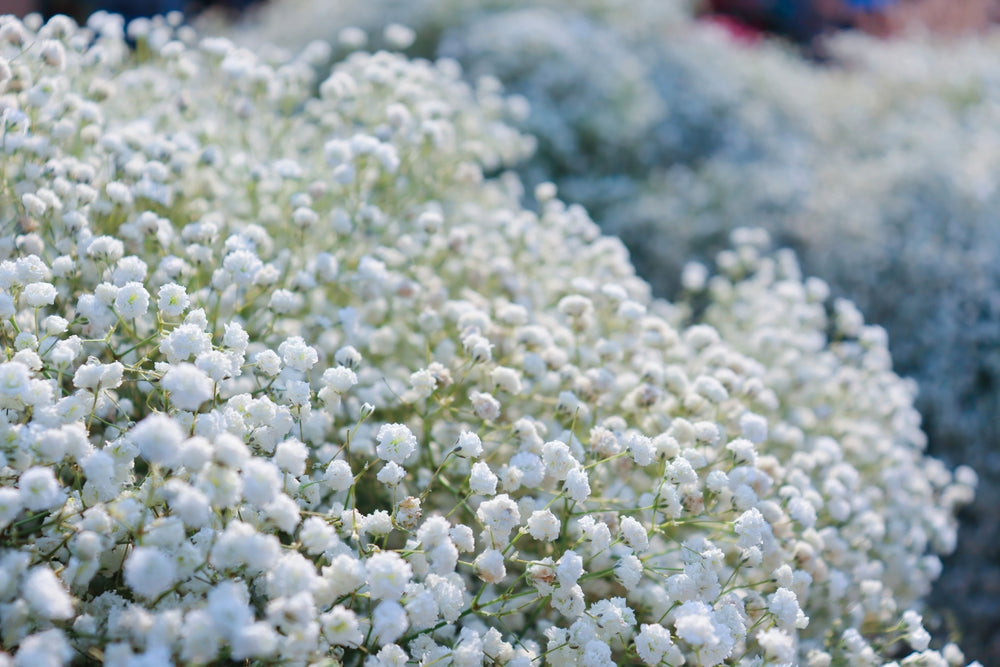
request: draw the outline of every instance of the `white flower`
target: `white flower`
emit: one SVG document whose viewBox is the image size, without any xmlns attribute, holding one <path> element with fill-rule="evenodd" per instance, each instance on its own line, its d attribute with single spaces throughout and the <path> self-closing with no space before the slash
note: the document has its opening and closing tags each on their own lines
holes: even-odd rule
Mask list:
<svg viewBox="0 0 1000 667">
<path fill-rule="evenodd" d="M 19 490 L 11 488 L 0 488 L 0 531 L 11 523 L 19 514 L 23 506 Z"/>
<path fill-rule="evenodd" d="M 646 466 L 653 462 L 656 451 L 652 440 L 648 437 L 634 432 L 627 440 L 627 446 L 636 464 L 640 466 Z"/>
<path fill-rule="evenodd" d="M 349 368 L 345 366 L 337 366 L 324 371 L 322 378 L 323 384 L 331 389 L 338 394 L 343 394 L 350 390 L 358 381 L 357 375 Z"/>
<path fill-rule="evenodd" d="M 432 395 L 437 386 L 437 381 L 432 372 L 426 368 L 415 372 L 410 375 L 410 383 L 413 390 L 418 396 L 426 398 Z"/>
<path fill-rule="evenodd" d="M 343 491 L 348 489 L 354 484 L 354 477 L 349 463 L 342 459 L 334 459 L 327 467 L 324 476 L 324 480 L 331 489 L 335 491 Z"/>
<path fill-rule="evenodd" d="M 62 489 L 52 470 L 46 467 L 30 467 L 21 474 L 18 481 L 18 488 L 21 502 L 25 508 L 34 511 L 49 509 L 61 503 L 64 497 Z"/>
<path fill-rule="evenodd" d="M 775 618 L 780 627 L 788 629 L 795 628 L 805 628 L 810 620 L 805 616 L 800 607 L 795 593 L 787 588 L 782 587 L 768 597 L 768 610 Z"/>
<path fill-rule="evenodd" d="M 550 511 L 546 509 L 544 510 L 537 510 L 532 513 L 526 524 L 529 533 L 534 539 L 550 542 L 556 540 L 559 536 L 561 524 L 558 518 Z"/>
<path fill-rule="evenodd" d="M 622 539 L 637 553 L 641 553 L 645 551 L 649 548 L 649 539 L 646 530 L 641 523 L 631 516 L 626 516 L 621 519 L 621 531 Z"/>
<path fill-rule="evenodd" d="M 273 463 L 256 458 L 252 458 L 245 463 L 241 472 L 242 492 L 244 499 L 258 507 L 263 507 L 275 499 L 281 487 L 282 479 L 280 471 Z"/>
<path fill-rule="evenodd" d="M 635 639 L 635 647 L 640 658 L 648 665 L 657 665 L 675 648 L 668 630 L 656 622 L 652 624 L 641 624 L 640 632 Z M 672 658 L 669 662 L 677 662 L 676 658 Z"/>
<path fill-rule="evenodd" d="M 376 511 L 364 516 L 361 522 L 361 530 L 366 533 L 375 537 L 383 537 L 389 534 L 393 529 L 393 523 L 391 515 L 386 510 L 376 510 Z"/>
<path fill-rule="evenodd" d="M 301 476 L 305 471 L 309 451 L 305 444 L 296 439 L 292 438 L 281 442 L 275 447 L 273 455 L 273 461 L 281 470 L 296 476 Z"/>
<path fill-rule="evenodd" d="M 402 50 L 407 48 L 412 45 L 416 38 L 416 32 L 410 27 L 397 23 L 390 23 L 384 29 L 383 36 L 389 46 L 395 49 Z"/>
<path fill-rule="evenodd" d="M 475 459 L 482 455 L 483 449 L 482 441 L 476 433 L 469 431 L 464 431 L 458 436 L 458 441 L 455 448 L 457 453 L 464 458 L 468 458 Z"/>
<path fill-rule="evenodd" d="M 580 465 L 576 458 L 574 457 L 567 444 L 558 440 L 545 443 L 542 450 L 542 460 L 545 466 L 545 472 L 549 475 L 558 480 L 562 480 L 566 478 L 570 471 L 577 469 Z"/>
<path fill-rule="evenodd" d="M 129 282 L 119 289 L 114 302 L 115 309 L 119 316 L 126 320 L 133 319 L 143 316 L 147 312 L 149 304 L 149 294 L 140 282 Z"/>
<path fill-rule="evenodd" d="M 777 663 L 788 664 L 793 664 L 796 660 L 795 644 L 793 639 L 785 630 L 778 628 L 772 628 L 759 632 L 756 636 L 757 641 L 765 651 L 766 655 L 773 658 Z"/>
<path fill-rule="evenodd" d="M 24 291 L 24 298 L 30 306 L 37 308 L 53 304 L 58 293 L 55 287 L 49 283 L 32 283 L 25 286 Z"/>
<path fill-rule="evenodd" d="M 584 469 L 575 468 L 567 473 L 564 486 L 568 497 L 574 501 L 580 503 L 587 499 L 591 492 L 588 475 Z"/>
<path fill-rule="evenodd" d="M 491 371 L 490 376 L 492 381 L 499 389 L 515 396 L 520 394 L 522 390 L 522 382 L 519 374 L 515 369 L 503 366 L 497 366 Z"/>
<path fill-rule="evenodd" d="M 357 616 L 353 610 L 338 605 L 319 617 L 323 637 L 332 645 L 338 645 L 353 648 L 360 646 L 364 638 L 360 628 Z"/>
<path fill-rule="evenodd" d="M 405 476 L 406 472 L 404 468 L 394 462 L 390 461 L 377 473 L 376 478 L 381 482 L 389 486 L 396 486 Z"/>
<path fill-rule="evenodd" d="M 496 398 L 489 394 L 484 392 L 472 391 L 469 396 L 472 403 L 475 414 L 481 419 L 488 421 L 493 421 L 499 418 L 501 410 L 501 404 Z"/>
<path fill-rule="evenodd" d="M 244 660 L 250 658 L 256 658 L 265 659 L 271 656 L 278 650 L 280 639 L 278 632 L 268 623 L 264 621 L 257 621 L 240 628 L 234 634 L 232 642 L 232 657 L 237 660 Z"/>
<path fill-rule="evenodd" d="M 586 643 L 583 649 L 583 655 L 580 662 L 582 667 L 614 667 L 616 663 L 612 660 L 612 654 L 610 646 L 606 642 L 596 639 L 592 639 Z"/>
<path fill-rule="evenodd" d="M 32 611 L 44 619 L 65 620 L 74 616 L 72 600 L 60 581 L 48 566 L 40 566 L 32 569 L 25 579 L 22 590 L 24 597 Z"/>
<path fill-rule="evenodd" d="M 394 462 L 401 465 L 417 450 L 417 440 L 408 427 L 398 423 L 396 424 L 383 424 L 378 431 L 376 438 L 378 442 L 376 449 L 377 454 L 382 460 Z"/>
<path fill-rule="evenodd" d="M 477 574 L 482 580 L 488 583 L 495 584 L 501 582 L 506 575 L 506 569 L 503 554 L 499 551 L 495 549 L 487 549 L 478 555 L 474 562 Z"/>
<path fill-rule="evenodd" d="M 641 560 L 633 554 L 625 554 L 618 562 L 615 566 L 615 575 L 622 584 L 628 590 L 633 590 L 639 582 L 642 576 L 643 570 L 643 565 Z"/>
<path fill-rule="evenodd" d="M 177 459 L 184 436 L 181 426 L 175 420 L 168 416 L 160 413 L 154 413 L 137 424 L 129 433 L 129 439 L 137 445 L 142 456 L 151 463 L 172 466 Z"/>
<path fill-rule="evenodd" d="M 743 436 L 755 444 L 761 444 L 767 439 L 768 431 L 768 424 L 766 418 L 751 412 L 746 412 L 740 418 L 739 423 Z"/>
<path fill-rule="evenodd" d="M 73 658 L 73 649 L 62 630 L 54 628 L 29 635 L 22 639 L 12 662 L 15 667 L 53 667 L 67 663 Z"/>
<path fill-rule="evenodd" d="M 168 361 L 173 364 L 187 360 L 211 349 L 211 337 L 205 333 L 203 326 L 193 323 L 186 322 L 177 327 L 161 340 L 160 349 L 167 357 Z"/>
<path fill-rule="evenodd" d="M 278 348 L 278 352 L 281 356 L 282 360 L 286 366 L 302 371 L 307 371 L 318 362 L 318 354 L 315 349 L 306 345 L 304 340 L 300 337 L 294 336 L 282 342 Z"/>
<path fill-rule="evenodd" d="M 154 598 L 169 589 L 176 581 L 177 572 L 175 561 L 157 547 L 135 547 L 126 559 L 123 568 L 126 584 L 134 591 L 141 596 L 150 599 Z"/>
<path fill-rule="evenodd" d="M 384 551 L 375 554 L 368 558 L 365 565 L 370 594 L 373 599 L 386 600 L 398 600 L 403 594 L 413 575 L 412 567 L 397 554 L 393 552 Z"/>
<path fill-rule="evenodd" d="M 401 637 L 409 626 L 409 620 L 403 607 L 397 602 L 393 600 L 385 600 L 376 607 L 372 615 L 372 626 L 373 640 L 378 647 L 394 642 Z"/>
<path fill-rule="evenodd" d="M 176 283 L 169 283 L 161 286 L 157 292 L 158 297 L 157 306 L 160 312 L 167 317 L 174 318 L 181 316 L 190 304 L 190 300 L 186 292 L 186 288 Z"/>
<path fill-rule="evenodd" d="M 472 465 L 469 480 L 470 489 L 472 493 L 482 495 L 495 495 L 497 488 L 498 478 L 492 471 L 487 463 L 479 461 Z"/>
<path fill-rule="evenodd" d="M 562 587 L 574 586 L 584 572 L 583 561 L 580 555 L 573 550 L 566 550 L 556 563 L 556 574 Z"/>
<path fill-rule="evenodd" d="M 177 407 L 184 410 L 197 411 L 203 403 L 212 399 L 214 392 L 214 384 L 209 376 L 204 371 L 193 364 L 187 363 L 173 364 L 161 379 L 161 385 L 170 395 L 170 401 Z"/>
<path fill-rule="evenodd" d="M 484 532 L 491 539 L 499 544 L 506 544 L 509 534 L 521 521 L 521 516 L 516 503 L 506 494 L 502 494 L 492 499 L 485 501 L 478 506 L 477 515 L 484 528 Z"/>
<path fill-rule="evenodd" d="M 676 611 L 674 624 L 675 630 L 678 637 L 693 647 L 712 647 L 721 643 L 718 627 L 711 608 L 702 601 L 687 601 Z"/>
<path fill-rule="evenodd" d="M 253 252 L 246 250 L 237 250 L 228 254 L 223 261 L 223 268 L 231 274 L 234 283 L 240 286 L 246 286 L 253 283 L 257 275 L 263 267 L 263 263 Z"/>
<path fill-rule="evenodd" d="M 931 637 L 927 630 L 923 628 L 921 615 L 912 610 L 907 610 L 903 615 L 903 621 L 906 626 L 907 633 L 906 640 L 915 651 L 923 651 L 927 650 Z"/>
<path fill-rule="evenodd" d="M 261 371 L 266 375 L 272 377 L 278 374 L 281 369 L 281 359 L 278 354 L 271 350 L 265 350 L 254 356 L 254 362 Z"/>
<path fill-rule="evenodd" d="M 355 347 L 347 345 L 338 349 L 334 356 L 335 360 L 339 365 L 344 366 L 350 369 L 354 369 L 361 365 L 362 356 Z"/>
</svg>

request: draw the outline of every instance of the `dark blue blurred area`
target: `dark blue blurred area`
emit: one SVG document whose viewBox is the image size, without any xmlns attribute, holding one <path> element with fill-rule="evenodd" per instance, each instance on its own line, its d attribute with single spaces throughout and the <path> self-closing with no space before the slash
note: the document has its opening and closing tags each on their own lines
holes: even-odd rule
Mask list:
<svg viewBox="0 0 1000 667">
<path fill-rule="evenodd" d="M 35 0 L 33 9 L 45 15 L 63 14 L 82 20 L 96 11 L 101 10 L 121 14 L 128 20 L 176 11 L 181 11 L 187 14 L 195 14 L 209 7 L 219 7 L 237 12 L 241 11 L 260 0 Z"/>
<path fill-rule="evenodd" d="M 882 12 L 900 0 L 708 0 L 706 4 L 710 12 L 736 19 L 752 29 L 767 33 L 782 35 L 806 44 L 823 33 L 835 29 L 852 27 L 859 15 Z"/>
</svg>

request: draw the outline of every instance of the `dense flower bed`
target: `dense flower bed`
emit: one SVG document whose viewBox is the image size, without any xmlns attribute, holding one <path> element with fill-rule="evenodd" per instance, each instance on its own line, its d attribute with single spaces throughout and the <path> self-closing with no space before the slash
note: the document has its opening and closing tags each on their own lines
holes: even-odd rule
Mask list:
<svg viewBox="0 0 1000 667">
<path fill-rule="evenodd" d="M 457 57 L 470 77 L 492 75 L 529 101 L 533 113 L 519 126 L 539 136 L 539 152 L 519 170 L 527 182 L 555 179 L 565 200 L 583 203 L 602 228 L 626 241 L 639 272 L 662 297 L 679 293 L 681 266 L 693 258 L 708 260 L 726 244 L 730 230 L 749 224 L 767 228 L 775 239 L 796 249 L 807 272 L 827 279 L 836 295 L 852 298 L 869 318 L 889 330 L 896 370 L 919 381 L 918 403 L 933 452 L 951 462 L 974 465 L 984 482 L 963 532 L 963 546 L 936 597 L 975 637 L 978 655 L 1000 662 L 1000 575 L 995 548 L 1000 535 L 1000 328 L 1000 236 L 996 219 L 1000 198 L 995 174 L 1000 173 L 1000 80 L 995 66 L 1000 40 L 996 32 L 958 42 L 935 43 L 920 38 L 887 42 L 846 34 L 827 45 L 825 63 L 811 62 L 766 40 L 750 48 L 732 43 L 721 31 L 690 19 L 689 3 L 640 0 L 623 5 L 612 0 L 527 0 L 506 3 L 447 0 L 338 2 L 334 12 L 312 0 L 281 0 L 238 29 L 250 39 L 296 43 L 304 33 L 337 44 L 344 25 L 367 28 L 371 45 L 381 45 L 384 24 L 395 19 L 416 27 L 417 40 L 409 52 Z"/>
<path fill-rule="evenodd" d="M 960 664 L 963 655 L 953 643 L 931 650 L 919 606 L 955 541 L 955 509 L 970 499 L 975 475 L 925 457 L 912 383 L 892 373 L 884 334 L 845 300 L 828 304 L 826 283 L 801 277 L 791 252 L 770 252 L 766 232 L 737 229 L 713 276 L 696 265 L 684 272 L 691 303 L 653 300 L 618 240 L 602 235 L 582 207 L 562 203 L 550 183 L 535 189 L 538 211 L 524 209 L 521 181 L 507 170 L 528 156 L 535 142 L 510 124 L 525 114 L 523 99 L 503 97 L 494 78 L 466 86 L 454 61 L 410 60 L 398 54 L 354 52 L 319 79 L 330 47 L 315 42 L 296 55 L 250 51 L 163 20 L 130 23 L 131 51 L 119 20 L 99 13 L 82 28 L 58 16 L 47 23 L 0 18 L 3 222 L 0 310 L 6 355 L 0 365 L 0 647 L 0 661 L 35 666 L 90 659 L 113 665 L 211 662 L 421 664 L 877 664 L 907 654 L 907 664 Z M 386 39 L 403 47 L 414 34 L 396 25 Z"/>
</svg>

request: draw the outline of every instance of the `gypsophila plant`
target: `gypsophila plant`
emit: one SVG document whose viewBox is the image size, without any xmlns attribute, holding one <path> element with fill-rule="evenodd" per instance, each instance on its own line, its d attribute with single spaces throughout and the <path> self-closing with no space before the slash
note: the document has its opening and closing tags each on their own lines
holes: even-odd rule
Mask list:
<svg viewBox="0 0 1000 667">
<path fill-rule="evenodd" d="M 884 41 L 845 32 L 826 44 L 824 62 L 809 61 L 770 39 L 748 46 L 691 17 L 690 2 L 653 0 L 489 0 L 342 0 L 334 6 L 313 0 L 273 0 L 240 24 L 233 38 L 252 44 L 275 40 L 293 46 L 306 34 L 329 41 L 338 55 L 362 38 L 374 47 L 388 42 L 387 23 L 402 21 L 417 29 L 409 53 L 455 57 L 469 76 L 492 75 L 530 103 L 531 113 L 517 126 L 539 135 L 539 151 L 517 169 L 526 183 L 553 179 L 564 200 L 583 204 L 605 232 L 618 235 L 631 250 L 637 269 L 659 295 L 672 297 L 683 289 L 681 266 L 695 258 L 708 262 L 727 242 L 730 230 L 748 224 L 767 228 L 782 243 L 795 247 L 807 273 L 827 279 L 836 295 L 850 297 L 870 319 L 888 329 L 896 371 L 921 383 L 917 401 L 934 455 L 975 466 L 984 482 L 963 528 L 962 546 L 934 594 L 938 608 L 956 616 L 970 647 L 987 660 L 1000 663 L 1000 646 L 993 628 L 1000 623 L 1000 572 L 994 566 L 1000 523 L 996 510 L 1000 497 L 1000 317 L 997 220 L 1000 201 L 995 175 L 1000 169 L 1000 82 L 995 65 L 1000 45 L 997 31 L 944 43 L 918 36 Z"/>
<path fill-rule="evenodd" d="M 488 81 L 474 88 L 462 82 L 456 62 L 412 60 L 388 51 L 352 53 L 322 79 L 316 74 L 330 50 L 315 42 L 297 54 L 242 49 L 223 38 L 200 37 L 173 17 L 130 23 L 99 13 L 82 27 L 65 18 L 0 19 L 0 82 L 2 113 L 0 312 L 5 355 L 0 364 L 0 662 L 24 666 L 96 661 L 109 665 L 250 664 L 483 665 L 878 664 L 906 654 L 906 664 L 949 665 L 963 661 L 955 644 L 931 650 L 919 605 L 954 542 L 956 508 L 970 498 L 975 475 L 925 458 L 912 384 L 892 374 L 884 335 L 844 301 L 828 323 L 825 284 L 801 278 L 790 253 L 771 253 L 761 232 L 739 231 L 716 276 L 687 276 L 701 304 L 653 301 L 619 241 L 602 235 L 582 207 L 563 204 L 550 184 L 537 189 L 538 213 L 521 207 L 522 185 L 506 170 L 527 156 L 535 143 L 509 124 L 525 109 Z M 402 45 L 414 36 L 398 25 L 392 38 Z"/>
</svg>

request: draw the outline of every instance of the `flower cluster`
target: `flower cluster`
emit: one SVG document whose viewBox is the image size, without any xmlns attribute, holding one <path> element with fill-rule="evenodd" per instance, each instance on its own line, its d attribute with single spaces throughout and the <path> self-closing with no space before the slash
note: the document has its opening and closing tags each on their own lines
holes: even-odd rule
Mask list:
<svg viewBox="0 0 1000 667">
<path fill-rule="evenodd" d="M 566 200 L 583 203 L 605 231 L 620 236 L 632 251 L 637 268 L 661 296 L 679 293 L 681 266 L 695 256 L 705 262 L 724 246 L 730 230 L 750 222 L 797 249 L 807 271 L 828 281 L 837 295 L 850 297 L 891 335 L 896 369 L 920 381 L 918 402 L 933 452 L 950 461 L 972 464 L 985 479 L 958 557 L 964 565 L 947 575 L 938 599 L 946 606 L 963 599 L 953 611 L 998 656 L 993 627 L 1000 619 L 993 548 L 1000 536 L 1000 523 L 994 510 L 1000 502 L 1000 430 L 996 416 L 1000 399 L 1000 312 L 996 299 L 1000 245 L 995 218 L 1000 201 L 995 175 L 1000 167 L 997 33 L 943 45 L 912 38 L 885 42 L 843 33 L 828 45 L 825 63 L 808 62 L 780 45 L 763 42 L 751 48 L 733 43 L 717 30 L 690 19 L 690 2 L 637 0 L 625 10 L 610 0 L 527 0 L 506 3 L 447 0 L 339 2 L 331 24 L 312 19 L 331 10 L 313 0 L 283 0 L 239 27 L 251 39 L 295 43 L 303 33 L 338 44 L 344 24 L 367 28 L 376 44 L 386 21 L 404 21 L 418 30 L 411 52 L 455 56 L 471 74 L 494 76 L 529 101 L 532 111 L 520 126 L 539 135 L 539 152 L 519 169 L 526 182 L 553 179 Z M 985 586 L 980 574 L 993 571 Z"/>
<path fill-rule="evenodd" d="M 908 664 L 953 665 L 964 660 L 956 645 L 930 649 L 919 606 L 955 539 L 955 510 L 970 499 L 976 476 L 925 457 L 912 384 L 891 373 L 885 335 L 841 300 L 828 323 L 824 282 L 802 279 L 790 253 L 769 253 L 765 234 L 740 229 L 714 275 L 685 273 L 700 302 L 672 304 L 652 299 L 619 240 L 603 236 L 583 208 L 560 201 L 549 183 L 535 190 L 539 211 L 524 209 L 522 182 L 508 170 L 531 152 L 535 141 L 512 127 L 524 111 L 523 100 L 502 97 L 494 79 L 467 86 L 454 60 L 410 60 L 396 53 L 354 51 L 321 77 L 331 48 L 314 42 L 299 53 L 246 50 L 223 38 L 202 38 L 175 17 L 129 23 L 98 13 L 82 27 L 65 18 L 0 19 L 1 214 L 0 312 L 5 353 L 0 370 L 0 662 L 49 666 L 87 658 L 112 666 L 233 661 L 366 665 L 867 664 L 908 653 Z M 394 25 L 385 39 L 405 46 L 415 34 Z"/>
</svg>

